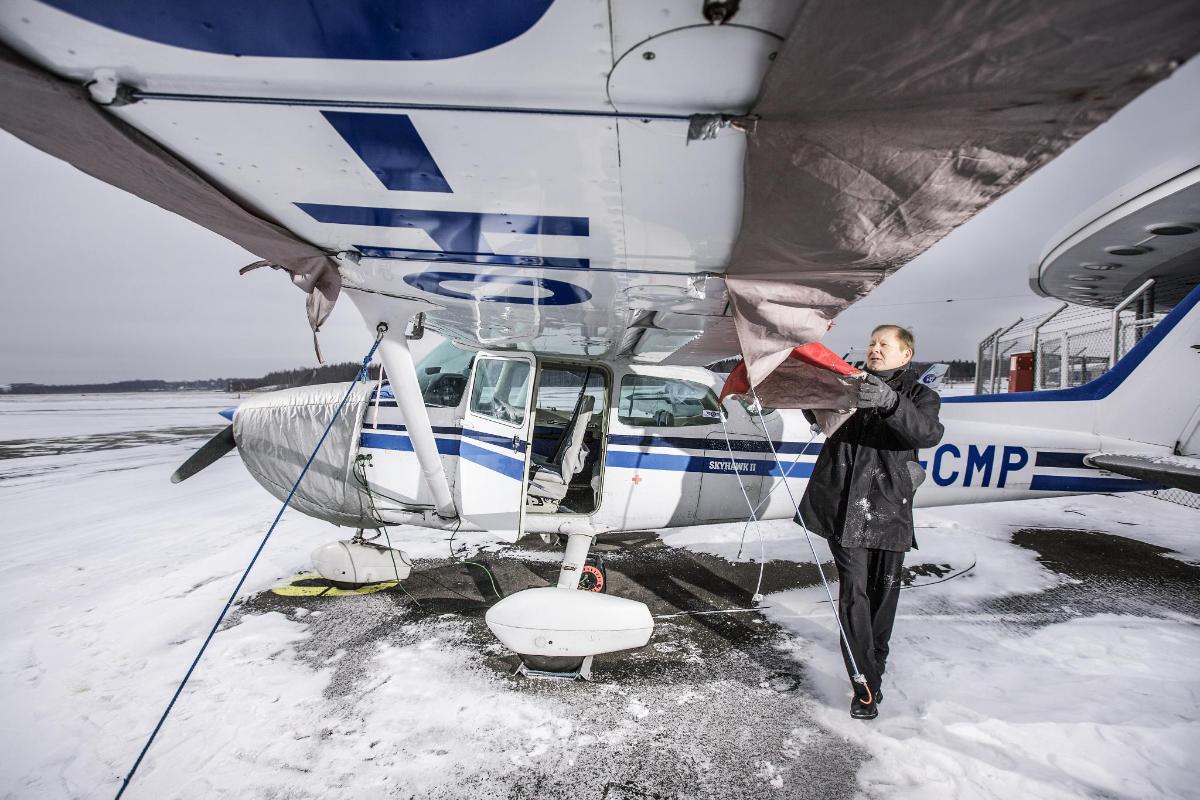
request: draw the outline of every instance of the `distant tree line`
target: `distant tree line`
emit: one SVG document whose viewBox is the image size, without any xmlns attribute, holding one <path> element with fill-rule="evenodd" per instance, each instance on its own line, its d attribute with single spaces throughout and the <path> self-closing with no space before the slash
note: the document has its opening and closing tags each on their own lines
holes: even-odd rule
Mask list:
<svg viewBox="0 0 1200 800">
<path fill-rule="evenodd" d="M 219 378 L 187 381 L 133 380 L 105 383 L 52 385 L 33 383 L 14 383 L 6 387 L 0 386 L 0 394 L 66 394 L 177 391 L 215 391 L 246 392 L 269 388 L 284 388 L 351 381 L 361 366 L 356 361 L 336 364 L 274 371 L 257 378 Z M 949 381 L 974 380 L 976 362 L 965 360 L 948 361 L 949 369 L 945 379 Z M 741 359 L 735 358 L 711 364 L 710 368 L 717 372 L 729 372 Z M 581 380 L 584 369 L 579 369 L 579 376 L 561 375 L 565 386 Z M 919 374 L 935 362 L 915 362 L 911 364 Z M 371 365 L 370 376 L 373 381 L 379 379 L 378 365 Z"/>
<path fill-rule="evenodd" d="M 976 369 L 976 362 L 973 360 L 949 360 L 951 361 L 933 362 L 929 362 L 919 365 L 922 372 L 934 363 L 945 363 L 949 365 L 945 378 L 948 381 L 957 381 L 974 380 Z"/>
<path fill-rule="evenodd" d="M 268 387 L 284 388 L 351 381 L 358 374 L 361 364 L 357 362 L 345 362 L 314 367 L 270 372 L 261 378 L 251 379 L 229 379 L 224 388 L 232 392 L 251 391 Z M 369 378 L 378 380 L 379 364 L 372 364 L 369 370 Z"/>
<path fill-rule="evenodd" d="M 219 391 L 242 392 L 268 388 L 283 388 L 350 381 L 355 377 L 361 365 L 355 361 L 336 364 L 274 371 L 258 378 L 218 378 L 186 381 L 134 380 L 105 383 L 48 385 L 35 383 L 14 383 L 6 387 L 0 387 L 0 394 L 61 394 L 178 391 Z M 373 365 L 370 372 L 372 379 L 378 379 L 378 365 Z"/>
</svg>

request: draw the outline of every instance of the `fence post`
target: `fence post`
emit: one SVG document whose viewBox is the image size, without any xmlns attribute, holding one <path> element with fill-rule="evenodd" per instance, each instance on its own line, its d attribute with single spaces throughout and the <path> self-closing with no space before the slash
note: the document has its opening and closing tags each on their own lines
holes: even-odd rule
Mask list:
<svg viewBox="0 0 1200 800">
<path fill-rule="evenodd" d="M 983 361 L 984 353 L 994 337 L 1000 333 L 1001 329 L 999 327 L 979 343 L 977 350 L 976 370 L 975 379 L 974 394 L 978 395 L 983 393 Z"/>
<path fill-rule="evenodd" d="M 1120 325 L 1120 313 L 1144 292 L 1154 286 L 1155 280 L 1151 277 L 1112 310 L 1111 330 L 1112 340 L 1109 369 L 1114 367 L 1120 356 L 1120 340 L 1121 336 Z"/>
<path fill-rule="evenodd" d="M 1034 382 L 1034 390 L 1041 389 L 1041 374 L 1040 329 L 1069 306 L 1065 301 L 1056 310 L 1052 312 L 1042 320 L 1034 327 L 1032 344 L 1033 356 Z"/>
<path fill-rule="evenodd" d="M 1065 389 L 1070 387 L 1070 336 L 1068 331 L 1063 331 L 1061 339 L 1060 366 L 1060 388 Z"/>
<path fill-rule="evenodd" d="M 1016 327 L 1023 321 L 1023 316 L 1015 322 L 997 333 L 992 343 L 992 357 L 990 389 L 989 393 L 994 394 L 998 392 L 998 371 L 999 345 L 1001 337 Z"/>
</svg>

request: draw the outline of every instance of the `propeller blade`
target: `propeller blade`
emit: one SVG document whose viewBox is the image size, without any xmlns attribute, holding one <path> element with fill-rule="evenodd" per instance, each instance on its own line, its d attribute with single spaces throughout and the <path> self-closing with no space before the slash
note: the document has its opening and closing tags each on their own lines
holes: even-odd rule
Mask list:
<svg viewBox="0 0 1200 800">
<path fill-rule="evenodd" d="M 204 469 L 235 448 L 236 444 L 233 434 L 233 425 L 229 425 L 206 443 L 182 464 L 171 476 L 172 484 L 179 483 Z"/>
</svg>

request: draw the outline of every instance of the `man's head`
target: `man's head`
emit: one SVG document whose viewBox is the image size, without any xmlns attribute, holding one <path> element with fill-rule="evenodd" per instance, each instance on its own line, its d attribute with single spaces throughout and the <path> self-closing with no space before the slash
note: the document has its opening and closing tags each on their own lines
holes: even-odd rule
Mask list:
<svg viewBox="0 0 1200 800">
<path fill-rule="evenodd" d="M 868 369 L 874 372 L 882 372 L 900 368 L 908 364 L 914 353 L 914 337 L 910 331 L 898 325 L 884 324 L 876 327 L 872 332 L 868 346 L 866 365 Z"/>
</svg>

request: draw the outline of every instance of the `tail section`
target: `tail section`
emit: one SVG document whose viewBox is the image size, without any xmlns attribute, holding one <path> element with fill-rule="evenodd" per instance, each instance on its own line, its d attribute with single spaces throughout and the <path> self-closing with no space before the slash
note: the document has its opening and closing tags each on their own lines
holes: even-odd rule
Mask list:
<svg viewBox="0 0 1200 800">
<path fill-rule="evenodd" d="M 1200 286 L 1197 286 L 1140 342 L 1109 372 L 1092 383 L 1078 388 L 1085 389 L 1095 384 L 1103 384 L 1099 389 L 1107 390 L 1100 398 L 1094 430 L 1104 439 L 1106 448 L 1111 440 L 1122 440 L 1168 447 L 1176 454 L 1193 455 L 1200 454 L 1200 439 L 1196 426 L 1200 419 Z"/>
</svg>

